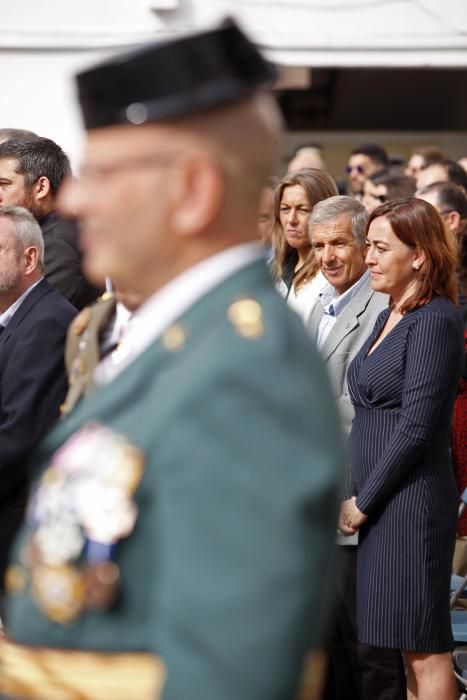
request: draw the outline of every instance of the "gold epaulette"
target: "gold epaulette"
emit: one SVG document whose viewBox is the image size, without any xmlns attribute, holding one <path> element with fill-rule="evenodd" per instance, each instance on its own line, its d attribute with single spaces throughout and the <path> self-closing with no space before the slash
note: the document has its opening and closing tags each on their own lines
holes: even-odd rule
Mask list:
<svg viewBox="0 0 467 700">
<path fill-rule="evenodd" d="M 161 659 L 149 653 L 110 653 L 31 647 L 16 644 L 3 638 L 0 642 L 0 692 L 7 697 L 25 700 L 110 700 L 156 700 L 161 697 L 166 675 L 166 668 Z"/>
</svg>

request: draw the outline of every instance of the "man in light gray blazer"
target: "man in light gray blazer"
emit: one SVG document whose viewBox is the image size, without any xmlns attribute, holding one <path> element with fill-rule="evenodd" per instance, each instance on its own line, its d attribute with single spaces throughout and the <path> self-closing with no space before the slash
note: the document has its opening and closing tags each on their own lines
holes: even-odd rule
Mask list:
<svg viewBox="0 0 467 700">
<path fill-rule="evenodd" d="M 353 410 L 347 390 L 346 378 L 348 366 L 372 331 L 377 317 L 388 304 L 388 296 L 372 290 L 369 273 L 365 264 L 365 240 L 368 215 L 362 204 L 353 198 L 345 196 L 335 196 L 318 203 L 313 209 L 309 222 L 309 234 L 318 264 L 328 282 L 313 309 L 308 324 L 310 335 L 315 341 L 326 364 L 336 395 L 346 435 L 349 435 L 353 418 Z"/>
<path fill-rule="evenodd" d="M 328 282 L 313 309 L 308 324 L 310 335 L 315 341 L 326 364 L 334 389 L 346 436 L 350 433 L 354 413 L 348 392 L 346 376 L 349 365 L 373 329 L 377 316 L 388 304 L 388 297 L 373 290 L 365 263 L 367 213 L 362 204 L 352 197 L 336 196 L 320 202 L 314 207 L 309 220 L 309 234 L 318 265 Z M 400 653 L 396 650 L 385 650 L 359 645 L 356 636 L 355 605 L 356 538 L 339 538 L 339 544 L 349 545 L 340 548 L 345 568 L 338 586 L 340 594 L 335 633 L 331 646 L 328 682 L 325 700 L 402 700 L 405 696 L 404 673 Z M 346 497 L 353 495 L 352 477 L 349 468 L 346 487 Z"/>
</svg>

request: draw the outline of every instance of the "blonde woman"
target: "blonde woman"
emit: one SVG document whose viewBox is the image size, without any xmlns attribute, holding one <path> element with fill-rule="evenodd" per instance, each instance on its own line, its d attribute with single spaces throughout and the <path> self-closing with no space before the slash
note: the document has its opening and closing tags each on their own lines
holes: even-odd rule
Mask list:
<svg viewBox="0 0 467 700">
<path fill-rule="evenodd" d="M 315 204 L 339 193 L 332 177 L 322 170 L 311 168 L 296 171 L 285 176 L 280 182 L 276 190 L 274 200 L 274 224 L 272 238 L 274 253 L 273 271 L 281 294 L 286 298 L 289 305 L 307 321 L 322 289 L 326 284 L 326 280 L 318 268 L 308 235 L 308 219 Z"/>
</svg>

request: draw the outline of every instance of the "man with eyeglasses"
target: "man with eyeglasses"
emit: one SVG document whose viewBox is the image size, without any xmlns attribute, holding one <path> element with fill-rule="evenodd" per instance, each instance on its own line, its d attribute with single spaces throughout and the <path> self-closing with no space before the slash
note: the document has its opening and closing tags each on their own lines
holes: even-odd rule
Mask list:
<svg viewBox="0 0 467 700">
<path fill-rule="evenodd" d="M 39 223 L 44 240 L 45 252 L 45 274 L 47 281 L 77 308 L 80 309 L 95 300 L 99 294 L 99 290 L 88 282 L 83 275 L 81 268 L 81 253 L 79 248 L 76 223 L 71 218 L 65 218 L 57 212 L 57 200 L 58 192 L 66 176 L 70 174 L 70 165 L 67 155 L 52 139 L 25 134 L 8 139 L 0 144 L 0 205 L 20 206 L 29 210 Z M 97 286 L 102 286 L 102 279 Z"/>
<path fill-rule="evenodd" d="M 362 198 L 365 180 L 372 174 L 388 169 L 389 163 L 389 159 L 385 150 L 377 144 L 364 144 L 354 149 L 351 154 L 345 170 L 348 180 L 348 193 L 359 199 Z"/>
<path fill-rule="evenodd" d="M 61 193 L 61 209 L 79 216 L 85 273 L 94 281 L 105 274 L 142 299 L 116 356 L 108 356 L 96 367 L 97 386 L 47 438 L 34 462 L 39 477 L 8 574 L 7 641 L 0 648 L 0 690 L 12 697 L 132 700 L 280 700 L 299 696 L 302 672 L 306 669 L 304 693 L 318 687 L 324 664 L 320 650 L 327 628 L 342 457 L 337 417 L 328 380 L 300 320 L 276 293 L 257 235 L 257 210 L 261 188 L 272 169 L 281 122 L 269 89 L 276 74 L 231 20 L 213 30 L 155 43 L 92 67 L 78 76 L 78 90 L 87 131 L 84 165 L 79 181 L 69 181 Z"/>
</svg>

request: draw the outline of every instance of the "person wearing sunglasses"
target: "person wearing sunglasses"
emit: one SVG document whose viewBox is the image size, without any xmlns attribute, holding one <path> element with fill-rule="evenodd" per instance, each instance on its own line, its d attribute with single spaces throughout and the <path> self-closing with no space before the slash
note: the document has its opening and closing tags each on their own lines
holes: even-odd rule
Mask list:
<svg viewBox="0 0 467 700">
<path fill-rule="evenodd" d="M 415 192 L 415 180 L 411 177 L 404 175 L 395 175 L 385 171 L 369 176 L 364 184 L 362 203 L 370 215 L 379 205 L 391 200 L 402 199 L 413 196 Z"/>
<path fill-rule="evenodd" d="M 379 145 L 370 143 L 361 145 L 352 151 L 347 165 L 345 171 L 348 181 L 348 193 L 361 199 L 365 181 L 369 176 L 388 168 L 389 164 L 389 159 L 385 150 Z"/>
<path fill-rule="evenodd" d="M 467 174 L 461 165 L 454 160 L 445 159 L 445 160 L 430 164 L 424 167 L 419 174 L 417 178 L 417 189 L 419 190 L 431 184 L 438 182 L 450 182 L 458 186 L 467 194 Z"/>
<path fill-rule="evenodd" d="M 422 145 L 413 150 L 407 164 L 404 174 L 417 179 L 422 169 L 431 164 L 440 162 L 446 158 L 438 146 L 428 145 L 424 146 Z"/>
</svg>

